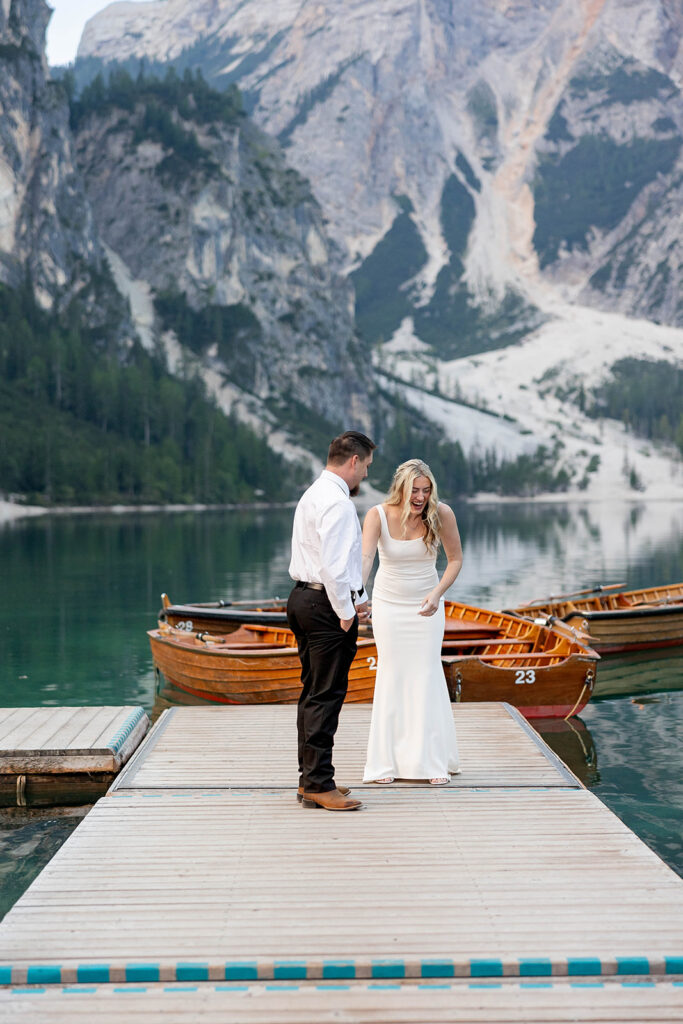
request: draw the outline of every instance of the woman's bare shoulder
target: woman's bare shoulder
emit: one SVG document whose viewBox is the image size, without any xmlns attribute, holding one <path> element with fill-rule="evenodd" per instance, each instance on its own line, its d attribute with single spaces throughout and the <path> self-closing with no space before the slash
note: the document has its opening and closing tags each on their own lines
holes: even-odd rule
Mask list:
<svg viewBox="0 0 683 1024">
<path fill-rule="evenodd" d="M 449 505 L 444 502 L 439 501 L 438 506 L 438 510 L 439 514 L 443 521 L 455 521 L 455 514 Z"/>
<path fill-rule="evenodd" d="M 365 514 L 363 522 L 369 526 L 374 525 L 379 525 L 381 521 L 380 520 L 379 506 L 372 506 Z"/>
</svg>

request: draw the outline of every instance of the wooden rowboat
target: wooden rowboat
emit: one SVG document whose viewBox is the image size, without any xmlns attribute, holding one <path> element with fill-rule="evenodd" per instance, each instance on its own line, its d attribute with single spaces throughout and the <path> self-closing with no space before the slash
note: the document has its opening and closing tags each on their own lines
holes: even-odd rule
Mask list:
<svg viewBox="0 0 683 1024">
<path fill-rule="evenodd" d="M 224 635 L 236 632 L 243 624 L 258 625 L 287 628 L 286 601 L 279 598 L 251 601 L 236 602 L 222 601 L 176 605 L 172 604 L 167 594 L 161 594 L 162 606 L 158 616 L 160 622 L 188 632 L 216 632 Z"/>
<path fill-rule="evenodd" d="M 683 583 L 667 586 L 605 593 L 613 587 L 597 588 L 603 592 L 589 596 L 572 596 L 535 602 L 512 609 L 514 614 L 535 619 L 556 618 L 589 634 L 592 647 L 601 654 L 609 654 L 683 645 Z"/>
<path fill-rule="evenodd" d="M 160 622 L 159 629 L 148 631 L 156 671 L 171 685 L 190 694 L 218 703 L 250 704 L 255 703 L 295 703 L 299 698 L 301 665 L 293 635 L 288 629 L 278 629 L 256 624 L 243 625 L 230 634 L 191 633 Z M 349 689 L 346 700 L 350 702 L 367 702 L 372 701 L 377 658 L 376 645 L 371 637 L 359 638 L 358 651 L 349 674 Z"/>
<path fill-rule="evenodd" d="M 484 701 L 505 701 L 517 707 L 527 718 L 566 717 L 579 714 L 590 698 L 594 687 L 598 654 L 585 644 L 585 637 L 563 624 L 551 627 L 506 614 L 452 602 L 446 602 L 447 629 L 442 650 L 442 660 L 451 698 L 455 702 Z M 452 628 L 457 620 L 489 633 L 480 639 L 452 638 Z"/>
<path fill-rule="evenodd" d="M 505 700 L 517 706 L 528 717 L 565 716 L 578 713 L 591 696 L 597 656 L 564 626 L 555 629 L 524 621 L 518 617 L 448 602 L 442 659 L 451 697 L 455 702 Z M 300 665 L 293 635 L 289 630 L 256 624 L 242 624 L 233 633 L 192 632 L 160 621 L 159 628 L 148 632 L 156 671 L 173 686 L 190 694 L 220 703 L 291 703 L 297 701 L 300 690 Z M 348 702 L 372 701 L 377 660 L 376 643 L 369 632 L 359 637 L 358 650 L 349 674 Z"/>
</svg>

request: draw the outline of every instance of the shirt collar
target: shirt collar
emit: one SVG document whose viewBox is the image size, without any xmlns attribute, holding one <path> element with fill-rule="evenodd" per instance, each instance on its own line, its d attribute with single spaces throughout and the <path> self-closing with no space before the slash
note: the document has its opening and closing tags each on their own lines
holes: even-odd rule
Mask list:
<svg viewBox="0 0 683 1024">
<path fill-rule="evenodd" d="M 336 473 L 324 469 L 321 474 L 321 479 L 328 479 L 337 485 L 344 493 L 348 497 L 350 497 L 350 490 L 346 482 Z"/>
</svg>

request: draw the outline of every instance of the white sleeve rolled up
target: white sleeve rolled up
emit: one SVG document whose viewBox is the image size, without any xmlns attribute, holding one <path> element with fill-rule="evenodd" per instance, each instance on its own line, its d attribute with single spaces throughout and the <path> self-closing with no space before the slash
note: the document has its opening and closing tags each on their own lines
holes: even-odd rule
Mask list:
<svg viewBox="0 0 683 1024">
<path fill-rule="evenodd" d="M 321 546 L 321 558 L 320 575 L 332 607 L 340 619 L 352 619 L 355 614 L 355 607 L 350 592 L 358 588 L 357 551 L 360 532 L 357 514 L 351 501 L 342 501 L 322 509 L 316 523 Z"/>
</svg>

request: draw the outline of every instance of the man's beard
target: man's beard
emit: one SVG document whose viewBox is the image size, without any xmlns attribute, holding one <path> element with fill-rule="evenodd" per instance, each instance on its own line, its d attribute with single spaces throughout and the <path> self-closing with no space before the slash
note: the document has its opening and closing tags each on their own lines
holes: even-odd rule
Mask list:
<svg viewBox="0 0 683 1024">
<path fill-rule="evenodd" d="M 356 496 L 360 493 L 360 484 L 358 484 L 351 488 L 349 492 L 351 497 L 355 497 Z"/>
</svg>

